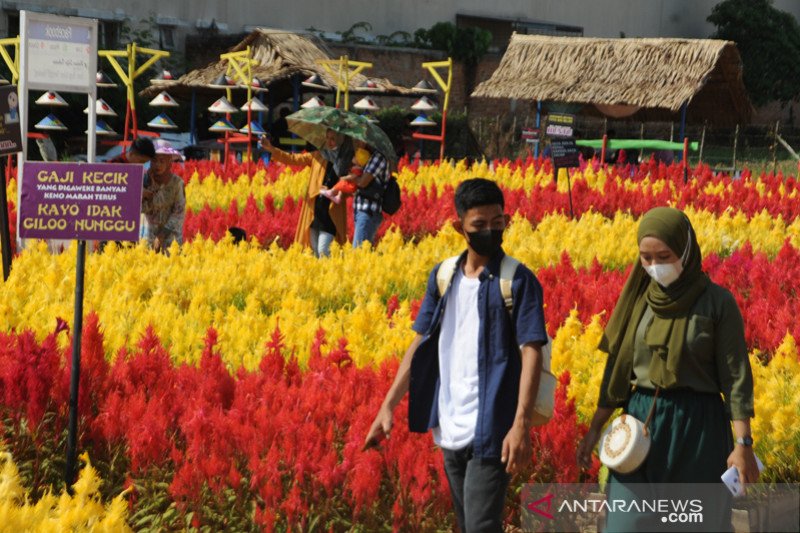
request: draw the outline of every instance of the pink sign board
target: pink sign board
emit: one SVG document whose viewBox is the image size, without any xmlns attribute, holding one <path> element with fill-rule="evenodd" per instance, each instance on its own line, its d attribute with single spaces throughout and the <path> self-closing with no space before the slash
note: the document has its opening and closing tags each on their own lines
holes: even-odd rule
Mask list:
<svg viewBox="0 0 800 533">
<path fill-rule="evenodd" d="M 54 163 L 25 162 L 21 190 L 21 202 L 18 218 L 18 235 L 23 238 L 124 241 L 137 241 L 139 236 L 143 174 L 142 165 L 123 164 Z"/>
</svg>

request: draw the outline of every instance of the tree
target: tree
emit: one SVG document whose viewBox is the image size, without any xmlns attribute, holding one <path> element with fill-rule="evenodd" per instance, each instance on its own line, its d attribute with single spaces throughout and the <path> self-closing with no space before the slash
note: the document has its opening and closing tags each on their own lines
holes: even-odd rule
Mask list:
<svg viewBox="0 0 800 533">
<path fill-rule="evenodd" d="M 466 28 L 458 27 L 449 22 L 441 22 L 434 24 L 429 30 L 419 29 L 414 34 L 415 47 L 426 48 L 446 51 L 455 61 L 460 61 L 464 66 L 464 81 L 466 93 L 470 94 L 474 86 L 477 73 L 477 66 L 480 60 L 487 52 L 492 42 L 492 34 L 488 30 L 471 27 Z"/>
<path fill-rule="evenodd" d="M 716 26 L 717 30 L 712 37 L 736 42 L 737 46 L 742 58 L 744 83 L 754 104 L 761 105 L 774 100 L 785 102 L 800 97 L 800 25 L 792 15 L 774 8 L 771 0 L 725 0 L 715 6 L 707 20 Z"/>
</svg>

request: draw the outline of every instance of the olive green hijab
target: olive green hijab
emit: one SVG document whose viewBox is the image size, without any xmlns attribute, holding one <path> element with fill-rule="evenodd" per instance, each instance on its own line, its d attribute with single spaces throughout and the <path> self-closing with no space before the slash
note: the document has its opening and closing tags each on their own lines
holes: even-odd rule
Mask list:
<svg viewBox="0 0 800 533">
<path fill-rule="evenodd" d="M 649 378 L 657 387 L 668 388 L 676 384 L 680 360 L 683 353 L 690 309 L 711 281 L 702 270 L 702 258 L 693 228 L 685 214 L 677 209 L 666 207 L 658 207 L 647 212 L 640 220 L 637 243 L 646 237 L 655 237 L 662 241 L 682 260 L 683 270 L 679 278 L 667 287 L 663 287 L 650 277 L 637 258 L 601 339 L 600 348 L 609 354 L 608 365 L 613 366 L 603 384 L 608 399 L 616 403 L 624 402 L 629 394 L 633 363 L 634 343 L 636 331 L 648 304 L 653 311 L 655 317 L 645 333 L 645 341 L 652 351 L 653 355 L 649 369 Z"/>
</svg>

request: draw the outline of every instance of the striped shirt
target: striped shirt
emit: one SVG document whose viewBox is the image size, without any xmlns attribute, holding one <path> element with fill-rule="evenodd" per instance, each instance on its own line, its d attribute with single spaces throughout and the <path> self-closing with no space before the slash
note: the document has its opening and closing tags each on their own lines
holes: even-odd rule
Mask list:
<svg viewBox="0 0 800 533">
<path fill-rule="evenodd" d="M 389 177 L 389 165 L 387 159 L 380 153 L 375 151 L 364 168 L 363 173 L 368 173 L 373 176 L 373 182 L 371 182 L 364 188 L 358 190 L 355 196 L 353 205 L 354 211 L 366 211 L 373 215 L 377 214 L 381 212 L 383 192 Z"/>
</svg>

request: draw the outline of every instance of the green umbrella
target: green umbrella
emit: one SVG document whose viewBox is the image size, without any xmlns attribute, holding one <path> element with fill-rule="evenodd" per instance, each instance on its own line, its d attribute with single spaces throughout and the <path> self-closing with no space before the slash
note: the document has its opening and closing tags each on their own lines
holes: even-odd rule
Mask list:
<svg viewBox="0 0 800 533">
<path fill-rule="evenodd" d="M 389 160 L 396 161 L 397 157 L 390 140 L 383 130 L 363 116 L 336 108 L 325 106 L 302 109 L 286 117 L 289 126 L 289 130 L 303 138 L 318 148 L 324 147 L 326 131 L 330 129 L 339 133 L 364 142 L 385 156 Z"/>
</svg>

